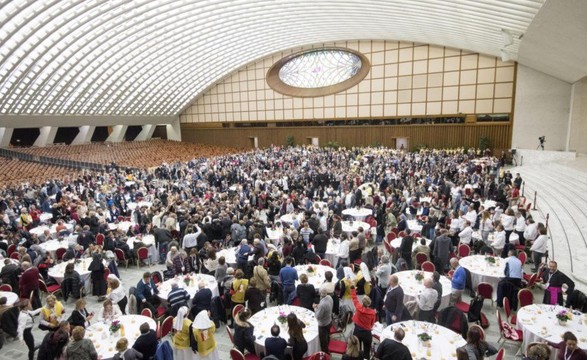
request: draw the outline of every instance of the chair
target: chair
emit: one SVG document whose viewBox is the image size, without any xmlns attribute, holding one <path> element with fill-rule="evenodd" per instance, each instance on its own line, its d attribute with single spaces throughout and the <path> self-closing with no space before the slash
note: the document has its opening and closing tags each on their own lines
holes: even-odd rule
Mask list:
<svg viewBox="0 0 587 360">
<path fill-rule="evenodd" d="M 159 271 L 155 271 L 151 273 L 151 277 L 154 283 L 157 284 L 163 281 L 163 279 L 160 272 Z"/>
<path fill-rule="evenodd" d="M 426 261 L 422 263 L 421 267 L 422 271 L 429 272 L 435 272 L 435 266 L 432 262 L 428 261 Z"/>
<path fill-rule="evenodd" d="M 501 315 L 499 309 L 496 310 L 496 315 L 499 327 L 500 332 L 500 336 L 498 340 L 498 344 L 503 338 L 502 346 L 506 341 L 521 345 L 523 339 L 523 335 L 522 331 L 514 328 L 510 325 L 502 320 Z"/>
<path fill-rule="evenodd" d="M 396 235 L 398 234 L 399 230 L 397 227 L 393 227 L 391 231 Z"/>
<path fill-rule="evenodd" d="M 398 237 L 400 238 L 404 238 L 403 237 L 407 236 L 407 232 L 405 231 L 401 231 L 398 233 Z"/>
<path fill-rule="evenodd" d="M 11 259 L 19 260 L 19 262 L 21 257 L 20 253 L 15 251 L 16 252 L 13 252 L 10 256 Z"/>
<path fill-rule="evenodd" d="M 389 241 L 385 240 L 384 241 L 384 245 L 387 251 L 390 255 L 393 255 L 394 251 L 394 249 L 391 245 Z"/>
<path fill-rule="evenodd" d="M 319 351 L 303 359 L 304 360 L 329 360 L 332 358 L 328 354 L 321 351 Z"/>
<path fill-rule="evenodd" d="M 470 309 L 470 304 L 467 303 L 463 301 L 460 301 L 454 304 L 455 307 L 464 313 L 468 313 Z"/>
<path fill-rule="evenodd" d="M 526 252 L 522 251 L 518 253 L 518 258 L 521 262 L 523 266 L 526 262 L 527 258 L 527 256 Z"/>
<path fill-rule="evenodd" d="M 427 254 L 422 252 L 418 252 L 416 255 L 416 266 L 417 268 L 421 268 L 422 264 L 428 260 L 429 259 Z"/>
<path fill-rule="evenodd" d="M 45 282 L 41 279 L 39 279 L 39 290 L 47 295 L 52 295 L 56 296 L 57 294 L 61 294 L 61 286 L 58 284 L 53 284 L 49 286 L 47 286 Z"/>
<path fill-rule="evenodd" d="M 96 244 L 100 246 L 103 246 L 104 240 L 104 234 L 100 233 L 96 236 Z"/>
<path fill-rule="evenodd" d="M 347 346 L 347 342 L 345 341 L 338 340 L 334 339 L 330 339 L 328 346 L 328 351 L 329 353 L 334 354 L 344 355 L 346 351 Z"/>
<path fill-rule="evenodd" d="M 0 291 L 11 292 L 12 292 L 12 286 L 8 284 L 3 284 L 1 285 L 0 286 Z"/>
<path fill-rule="evenodd" d="M 16 246 L 15 244 L 10 244 L 12 245 L 8 246 L 7 251 L 7 256 L 10 257 L 11 257 L 12 253 L 16 252 L 17 247 Z"/>
<path fill-rule="evenodd" d="M 511 307 L 509 301 L 510 300 L 506 297 L 503 298 L 503 303 L 504 311 L 506 316 L 506 320 L 510 322 L 512 325 L 516 325 L 517 320 L 517 316 L 515 315 L 512 316 L 511 311 Z"/>
<path fill-rule="evenodd" d="M 148 250 L 146 247 L 142 247 L 137 250 L 137 267 L 140 268 L 141 261 L 146 260 L 149 264 L 150 266 L 150 259 Z"/>
<path fill-rule="evenodd" d="M 323 260 L 320 260 L 319 265 L 328 266 L 328 267 L 332 267 L 332 265 L 329 260 L 325 259 L 321 259 Z"/>
<path fill-rule="evenodd" d="M 230 340 L 233 344 L 234 346 L 234 336 L 232 331 L 229 326 L 226 326 L 226 329 Z"/>
<path fill-rule="evenodd" d="M 478 329 L 481 336 L 481 340 L 485 340 L 485 332 L 483 328 L 479 325 L 475 324 L 471 324 L 473 325 L 469 326 L 469 330 L 473 329 L 471 328 L 476 328 Z"/>
<path fill-rule="evenodd" d="M 154 318 L 153 317 L 152 311 L 148 308 L 143 308 L 140 315 L 145 316 L 150 318 Z"/>
<path fill-rule="evenodd" d="M 481 282 L 480 284 L 479 282 L 477 289 L 477 293 L 481 296 L 486 299 L 490 299 L 491 301 L 492 306 L 494 305 L 493 296 L 493 288 L 491 284 L 485 282 Z"/>
<path fill-rule="evenodd" d="M 533 294 L 531 290 L 527 288 L 525 288 L 518 291 L 518 308 L 519 308 L 533 304 Z"/>
<path fill-rule="evenodd" d="M 121 215 L 120 214 L 117 218 L 117 221 L 120 222 L 125 221 L 125 217 Z"/>
<path fill-rule="evenodd" d="M 244 305 L 240 304 L 236 304 L 232 310 L 232 315 L 233 319 L 245 308 Z"/>
<path fill-rule="evenodd" d="M 230 351 L 230 355 L 232 360 L 259 360 L 258 356 L 254 354 L 248 353 L 244 355 L 237 349 L 231 349 Z"/>
<path fill-rule="evenodd" d="M 118 262 L 124 262 L 126 266 L 126 269 L 128 269 L 128 264 L 129 260 L 126 257 L 123 250 L 118 248 L 115 248 L 115 253 L 117 257 Z"/>
<path fill-rule="evenodd" d="M 56 260 L 58 261 L 62 261 L 63 259 L 63 257 L 67 251 L 67 249 L 63 248 L 58 248 L 55 253 L 56 255 Z"/>
<path fill-rule="evenodd" d="M 296 296 L 292 301 L 291 305 L 294 306 L 301 306 L 301 300 L 300 298 Z"/>
<path fill-rule="evenodd" d="M 496 356 L 495 360 L 503 360 L 505 355 L 505 350 L 502 346 L 498 352 Z"/>
<path fill-rule="evenodd" d="M 422 238 L 421 233 L 417 232 L 415 232 L 411 234 L 414 239 L 419 238 L 421 238 L 421 236 Z"/>
<path fill-rule="evenodd" d="M 527 278 L 527 283 L 526 288 L 529 289 L 533 288 L 533 287 L 537 281 L 538 277 L 538 274 L 534 273 L 532 273 L 531 275 L 530 273 L 528 280 Z"/>
<path fill-rule="evenodd" d="M 159 329 L 159 339 L 163 338 L 171 332 L 173 324 L 173 316 L 169 316 L 163 320 Z"/>
<path fill-rule="evenodd" d="M 470 255 L 470 248 L 468 245 L 464 244 L 460 244 L 458 247 L 458 258 L 462 258 Z"/>
<path fill-rule="evenodd" d="M 390 242 L 396 239 L 397 237 L 396 233 L 392 232 L 391 232 L 387 235 L 386 239 Z"/>
<path fill-rule="evenodd" d="M 449 270 L 447 274 L 448 277 L 452 279 L 453 276 L 455 271 L 453 270 Z"/>
</svg>

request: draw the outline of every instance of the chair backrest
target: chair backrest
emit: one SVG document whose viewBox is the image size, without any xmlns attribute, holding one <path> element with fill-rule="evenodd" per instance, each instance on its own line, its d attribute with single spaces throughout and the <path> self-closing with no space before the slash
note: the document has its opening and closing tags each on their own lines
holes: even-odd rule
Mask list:
<svg viewBox="0 0 587 360">
<path fill-rule="evenodd" d="M 448 275 L 449 278 L 453 278 L 451 277 L 453 276 L 455 271 L 453 270 L 449 270 L 447 275 Z"/>
<path fill-rule="evenodd" d="M 141 315 L 144 316 L 151 318 L 153 317 L 152 311 L 148 308 L 144 308 L 141 312 Z"/>
<path fill-rule="evenodd" d="M 12 292 L 12 286 L 8 284 L 3 284 L 1 285 L 0 286 L 0 291 L 11 292 Z"/>
<path fill-rule="evenodd" d="M 12 253 L 16 252 L 16 250 L 17 248 L 15 244 L 11 244 L 7 249 L 7 254 L 9 258 L 12 254 Z"/>
<path fill-rule="evenodd" d="M 418 252 L 416 255 L 416 264 L 421 266 L 424 262 L 428 260 L 428 256 L 427 254 L 422 252 Z"/>
<path fill-rule="evenodd" d="M 507 319 L 509 319 L 511 314 L 511 309 L 509 301 L 510 300 L 506 297 L 504 297 L 503 300 L 503 305 L 505 313 Z"/>
<path fill-rule="evenodd" d="M 100 233 L 96 236 L 96 244 L 102 246 L 104 242 L 104 234 Z"/>
<path fill-rule="evenodd" d="M 294 306 L 301 306 L 301 299 L 299 297 L 295 297 L 292 301 L 291 305 Z"/>
<path fill-rule="evenodd" d="M 149 256 L 148 250 L 146 247 L 142 247 L 137 250 L 137 256 L 140 260 L 147 259 Z"/>
<path fill-rule="evenodd" d="M 164 337 L 171 332 L 173 324 L 173 317 L 171 316 L 166 317 L 161 324 L 160 331 L 160 337 L 162 338 Z"/>
<path fill-rule="evenodd" d="M 498 352 L 496 356 L 495 360 L 503 360 L 503 359 L 505 355 L 505 349 L 502 347 Z"/>
<path fill-rule="evenodd" d="M 477 293 L 486 299 L 491 299 L 492 297 L 493 292 L 493 288 L 491 284 L 485 282 L 481 282 L 480 284 L 479 282 L 477 289 Z"/>
<path fill-rule="evenodd" d="M 56 260 L 61 261 L 62 261 L 63 257 L 67 251 L 67 249 L 63 248 L 58 248 L 55 253 L 56 255 Z"/>
<path fill-rule="evenodd" d="M 529 289 L 533 287 L 537 280 L 538 276 L 538 274 L 536 273 L 532 273 L 534 274 L 531 274 L 526 287 L 527 288 Z"/>
<path fill-rule="evenodd" d="M 232 360 L 245 360 L 245 358 L 243 354 L 237 349 L 234 349 L 234 348 L 230 350 L 230 355 Z"/>
<path fill-rule="evenodd" d="M 387 240 L 391 242 L 392 240 L 396 239 L 397 235 L 395 234 L 397 233 L 391 232 L 386 236 Z"/>
<path fill-rule="evenodd" d="M 485 334 L 484 330 L 481 326 L 476 324 L 472 324 L 469 328 L 470 331 L 473 328 L 477 328 L 479 331 L 481 335 L 481 340 L 485 340 Z"/>
<path fill-rule="evenodd" d="M 39 290 L 43 292 L 48 293 L 48 289 L 46 284 L 43 280 L 39 279 Z"/>
<path fill-rule="evenodd" d="M 120 222 L 124 221 L 125 219 L 125 217 L 121 215 L 120 214 L 117 218 L 117 221 Z"/>
<path fill-rule="evenodd" d="M 458 255 L 460 258 L 468 256 L 470 253 L 470 248 L 468 245 L 464 244 L 460 244 L 458 248 Z"/>
<path fill-rule="evenodd" d="M 235 306 L 232 311 L 232 315 L 233 319 L 237 316 L 238 313 L 244 309 L 244 305 L 240 304 L 235 305 Z"/>
<path fill-rule="evenodd" d="M 322 265 L 330 267 L 332 267 L 332 265 L 329 260 L 325 259 L 321 259 L 323 260 L 320 260 L 319 264 Z"/>
<path fill-rule="evenodd" d="M 531 290 L 526 288 L 519 290 L 518 295 L 518 304 L 519 308 L 533 304 L 533 294 Z"/>
<path fill-rule="evenodd" d="M 415 232 L 411 234 L 414 239 L 419 238 L 421 238 L 421 236 L 422 238 L 421 233 L 417 232 Z"/>
<path fill-rule="evenodd" d="M 399 230 L 397 227 L 393 227 L 391 231 L 396 235 L 398 234 Z"/>
<path fill-rule="evenodd" d="M 106 282 L 108 279 L 109 274 L 110 276 L 110 269 L 106 267 L 104 269 L 104 278 Z"/>
<path fill-rule="evenodd" d="M 521 262 L 523 266 L 526 262 L 527 258 L 527 254 L 523 251 L 522 251 L 518 254 L 518 258 Z"/>
<path fill-rule="evenodd" d="M 306 360 L 329 360 L 332 358 L 327 353 L 320 351 L 309 356 Z"/>
<path fill-rule="evenodd" d="M 151 277 L 154 283 L 157 284 L 163 281 L 161 274 L 159 271 L 155 271 L 151 273 Z"/>
<path fill-rule="evenodd" d="M 16 252 L 12 252 L 10 256 L 11 259 L 20 260 L 21 256 L 20 253 L 15 251 Z"/>
<path fill-rule="evenodd" d="M 496 309 L 496 315 L 499 328 L 500 334 L 503 334 L 504 326 L 499 309 Z"/>
<path fill-rule="evenodd" d="M 435 266 L 432 262 L 428 261 L 426 261 L 421 264 L 422 271 L 429 272 L 434 272 L 435 270 Z"/>
<path fill-rule="evenodd" d="M 232 344 L 233 343 L 234 345 L 234 336 L 232 331 L 229 326 L 226 326 L 226 328 L 229 338 Z"/>
<path fill-rule="evenodd" d="M 407 236 L 407 233 L 405 231 L 401 231 L 398 233 L 398 237 L 402 238 L 406 236 Z"/>
<path fill-rule="evenodd" d="M 394 253 L 394 249 L 391 245 L 389 241 L 385 240 L 384 243 L 384 245 L 386 249 L 388 252 L 388 253 L 392 254 Z"/>
<path fill-rule="evenodd" d="M 126 261 L 126 258 L 123 250 L 118 248 L 115 248 L 115 253 L 119 261 Z"/>
</svg>

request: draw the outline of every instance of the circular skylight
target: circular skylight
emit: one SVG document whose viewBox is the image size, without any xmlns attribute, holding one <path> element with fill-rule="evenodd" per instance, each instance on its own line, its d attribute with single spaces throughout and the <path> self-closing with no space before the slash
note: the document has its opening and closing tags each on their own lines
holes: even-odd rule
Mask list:
<svg viewBox="0 0 587 360">
<path fill-rule="evenodd" d="M 280 60 L 269 70 L 267 77 L 267 82 L 274 90 L 287 95 L 304 97 L 313 96 L 321 96 L 343 91 L 357 84 L 368 74 L 370 65 L 368 60 L 364 55 L 348 49 L 336 48 L 325 48 L 321 49 L 315 49 L 294 54 Z"/>
</svg>

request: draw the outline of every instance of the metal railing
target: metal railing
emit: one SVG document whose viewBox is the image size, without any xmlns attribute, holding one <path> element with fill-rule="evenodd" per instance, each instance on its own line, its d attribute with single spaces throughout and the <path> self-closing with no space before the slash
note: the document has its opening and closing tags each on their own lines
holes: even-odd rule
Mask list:
<svg viewBox="0 0 587 360">
<path fill-rule="evenodd" d="M 0 156 L 8 158 L 15 158 L 23 161 L 34 162 L 43 164 L 63 167 L 80 170 L 83 169 L 87 169 L 95 171 L 101 171 L 105 170 L 105 166 L 101 164 L 71 160 L 69 159 L 55 158 L 43 156 L 34 155 L 16 151 L 3 148 L 0 148 Z"/>
</svg>

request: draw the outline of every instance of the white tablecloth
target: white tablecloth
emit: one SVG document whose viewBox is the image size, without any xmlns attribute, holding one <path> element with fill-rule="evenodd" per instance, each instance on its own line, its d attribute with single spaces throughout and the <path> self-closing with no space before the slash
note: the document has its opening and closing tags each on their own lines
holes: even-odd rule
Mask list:
<svg viewBox="0 0 587 360">
<path fill-rule="evenodd" d="M 504 277 L 504 272 L 506 261 L 499 257 L 495 257 L 496 263 L 493 265 L 484 259 L 487 257 L 483 255 L 471 255 L 460 259 L 459 264 L 470 271 L 473 289 L 475 289 L 479 283 L 484 282 L 491 284 L 493 288 L 493 299 L 497 299 L 497 288 L 498 282 Z"/>
<path fill-rule="evenodd" d="M 141 201 L 137 203 L 133 202 L 128 203 L 127 206 L 130 209 L 134 211 L 138 204 L 139 208 L 144 207 L 148 207 L 148 208 L 152 206 L 152 202 L 142 201 Z"/>
<path fill-rule="evenodd" d="M 364 208 L 350 208 L 342 211 L 342 214 L 345 215 L 351 216 L 357 221 L 361 221 L 365 219 L 369 216 L 373 214 L 373 210 L 372 209 Z"/>
<path fill-rule="evenodd" d="M 381 342 L 385 339 L 393 339 L 393 329 L 400 327 L 404 330 L 405 336 L 402 343 L 410 349 L 412 358 L 417 359 L 451 360 L 456 358 L 456 349 L 467 344 L 461 335 L 456 333 L 449 329 L 438 325 L 426 322 L 414 321 L 403 321 L 405 322 L 396 323 L 381 330 Z M 429 347 L 427 347 L 419 340 L 418 335 L 426 332 L 432 338 L 429 343 Z M 373 333 L 377 334 L 382 324 L 377 323 Z"/>
<path fill-rule="evenodd" d="M 399 284 L 402 288 L 404 292 L 404 302 L 417 300 L 417 295 L 421 293 L 424 288 L 423 281 L 417 281 L 415 278 L 416 273 L 421 271 L 409 270 L 395 273 L 398 276 Z M 443 309 L 449 306 L 451 290 L 451 282 L 446 276 L 441 276 L 440 281 L 442 288 L 442 296 L 439 310 Z M 429 272 L 423 272 L 425 278 L 432 278 L 433 273 Z"/>
<path fill-rule="evenodd" d="M 12 305 L 16 303 L 19 299 L 18 295 L 15 293 L 14 292 L 0 291 L 0 298 L 2 297 L 6 297 L 7 299 L 7 305 Z"/>
<path fill-rule="evenodd" d="M 76 263 L 74 268 L 80 276 L 81 281 L 85 283 L 86 293 L 89 294 L 91 293 L 91 283 L 90 279 L 91 271 L 88 270 L 88 266 L 90 265 L 92 260 L 90 258 L 79 259 L 79 263 Z M 72 260 L 60 263 L 50 268 L 48 272 L 48 275 L 56 280 L 60 285 L 64 278 L 65 272 L 65 268 L 68 263 L 74 262 L 77 260 Z M 104 266 L 107 267 L 106 261 L 104 261 Z"/>
<path fill-rule="evenodd" d="M 519 236 L 517 233 L 513 232 L 510 235 L 510 242 L 511 242 L 515 244 L 519 244 Z M 477 230 L 473 232 L 472 237 L 472 238 L 478 240 L 482 240 L 482 236 L 481 232 Z M 488 244 L 491 244 L 494 240 L 494 233 L 490 233 L 489 235 L 488 233 Z"/>
<path fill-rule="evenodd" d="M 401 242 L 403 238 L 396 238 L 390 242 L 390 245 L 395 249 L 399 249 L 400 245 L 401 247 Z M 414 239 L 413 245 L 412 247 L 412 251 L 418 246 L 420 245 L 420 240 L 418 239 Z M 431 240 L 430 239 L 426 239 L 426 243 L 429 247 L 431 242 Z"/>
<path fill-rule="evenodd" d="M 108 226 L 110 230 L 115 230 L 119 229 L 125 232 L 127 232 L 129 228 L 129 227 L 133 227 L 137 224 L 131 221 L 120 221 L 122 222 L 114 223 L 109 223 Z"/>
<path fill-rule="evenodd" d="M 199 291 L 198 284 L 202 279 L 205 283 L 207 288 L 209 288 L 212 292 L 212 297 L 219 295 L 218 284 L 213 276 L 204 274 L 191 274 L 189 275 L 181 276 L 171 279 L 167 280 L 160 285 L 158 294 L 159 298 L 166 301 L 171 290 L 171 285 L 173 282 L 177 282 L 178 286 L 185 289 L 189 294 L 192 299 L 197 292 Z M 189 285 L 185 285 L 184 278 L 188 276 L 190 279 Z"/>
<path fill-rule="evenodd" d="M 350 236 L 353 231 L 358 231 L 358 227 L 362 227 L 365 233 L 366 232 L 370 229 L 371 226 L 368 223 L 360 221 L 352 221 L 354 222 L 346 221 L 342 221 L 342 230 Z"/>
<path fill-rule="evenodd" d="M 57 224 L 54 224 L 50 226 L 51 227 L 44 225 L 38 226 L 29 230 L 30 233 L 39 236 L 43 234 L 45 230 L 49 229 L 51 234 L 57 234 Z M 73 226 L 72 224 L 64 223 L 65 228 L 66 227 L 67 231 L 71 232 L 73 230 Z"/>
<path fill-rule="evenodd" d="M 497 204 L 496 201 L 490 200 L 485 200 L 482 204 L 483 206 L 486 210 L 490 208 L 495 208 Z"/>
<path fill-rule="evenodd" d="M 217 259 L 218 258 L 224 255 L 225 261 L 228 265 L 233 267 L 236 266 L 237 261 L 236 256 L 236 252 L 239 247 L 235 247 L 223 249 L 217 252 L 216 255 Z M 253 255 L 249 256 L 248 261 L 253 261 L 254 257 Z"/>
<path fill-rule="evenodd" d="M 105 323 L 101 321 L 93 324 L 86 329 L 85 337 L 92 341 L 100 358 L 105 359 L 111 359 L 117 352 L 115 348 L 117 341 L 121 338 L 120 329 L 116 334 L 112 335 L 109 330 L 111 322 Z M 124 327 L 125 334 L 124 336 L 128 341 L 130 349 L 136 340 L 140 335 L 140 325 L 146 322 L 148 323 L 151 329 L 156 330 L 157 325 L 153 319 L 142 315 L 124 315 L 118 319 Z"/>
<path fill-rule="evenodd" d="M 421 232 L 422 228 L 422 225 L 419 224 L 417 220 L 407 220 L 408 227 L 411 231 L 416 232 Z"/>
<path fill-rule="evenodd" d="M 44 223 L 47 222 L 53 218 L 53 217 L 52 213 L 42 213 L 39 218 L 40 218 L 40 221 Z"/>
<path fill-rule="evenodd" d="M 282 216 L 281 215 L 280 219 L 282 223 L 292 224 L 294 220 L 294 214 L 286 214 Z M 302 212 L 303 213 L 298 213 L 297 217 L 299 222 L 301 223 L 304 219 L 304 213 Z"/>
<path fill-rule="evenodd" d="M 159 260 L 159 254 L 155 243 L 155 239 L 153 235 L 147 235 L 139 237 L 131 237 L 127 238 L 127 244 L 132 250 L 134 247 L 134 241 L 142 241 L 146 245 L 149 252 L 149 256 L 151 264 L 157 264 Z"/>
<path fill-rule="evenodd" d="M 267 237 L 272 243 L 277 244 L 282 237 L 283 235 L 283 229 L 280 227 L 276 227 L 275 229 L 269 228 L 266 229 L 267 235 Z"/>
<path fill-rule="evenodd" d="M 567 321 L 565 326 L 559 326 L 556 314 L 563 310 L 570 310 L 557 305 L 533 304 L 521 308 L 517 314 L 517 320 L 516 324 L 517 328 L 523 332 L 524 350 L 530 343 L 546 341 L 553 343 L 558 343 L 562 341 L 562 335 L 567 331 L 573 332 L 578 339 L 577 344 L 582 349 L 587 350 L 587 315 L 583 314 L 579 315 L 574 315 L 572 319 Z M 555 360 L 558 354 L 558 350 L 554 349 L 551 354 L 551 359 Z"/>
<path fill-rule="evenodd" d="M 54 259 L 56 259 L 56 250 L 61 248 L 66 249 L 67 249 L 70 244 L 71 243 L 67 240 L 59 240 L 53 239 L 39 244 L 40 248 L 45 252 L 49 252 Z"/>
<path fill-rule="evenodd" d="M 431 203 L 432 199 L 431 197 L 420 197 L 420 203 L 424 203 L 425 202 L 429 204 Z"/>
<path fill-rule="evenodd" d="M 325 275 L 324 275 L 326 271 L 331 271 L 334 279 L 336 276 L 336 270 L 331 267 L 320 265 L 296 265 L 295 268 L 298 274 L 298 277 L 303 274 L 306 274 L 308 277 L 308 283 L 313 285 L 317 290 L 325 280 Z M 308 272 L 308 267 L 311 266 L 314 270 L 313 274 Z M 300 280 L 296 281 L 296 286 L 300 284 Z"/>
<path fill-rule="evenodd" d="M 250 318 L 249 322 L 254 326 L 255 346 L 257 354 L 265 350 L 264 344 L 267 337 L 271 337 L 270 329 L 274 323 L 281 327 L 280 336 L 287 341 L 290 339 L 287 331 L 287 323 L 281 324 L 277 319 L 281 311 L 286 316 L 291 312 L 295 313 L 299 320 L 301 320 L 306 326 L 303 330 L 304 337 L 308 344 L 308 350 L 304 356 L 308 356 L 316 352 L 320 351 L 320 347 L 318 333 L 318 326 L 314 312 L 308 310 L 304 308 L 295 306 L 275 306 L 266 309 L 255 314 Z"/>
</svg>

